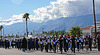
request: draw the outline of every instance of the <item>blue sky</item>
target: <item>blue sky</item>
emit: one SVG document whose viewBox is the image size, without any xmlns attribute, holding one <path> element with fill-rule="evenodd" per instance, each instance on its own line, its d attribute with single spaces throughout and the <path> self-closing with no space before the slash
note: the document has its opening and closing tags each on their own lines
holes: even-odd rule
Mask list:
<svg viewBox="0 0 100 55">
<path fill-rule="evenodd" d="M 0 3 L 0 25 L 12 25 L 12 24 L 24 22 L 24 20 L 22 18 L 24 14 L 25 12 L 26 14 L 26 12 L 30 14 L 29 16 L 30 20 L 28 21 L 40 23 L 42 22 L 46 22 L 50 20 L 54 20 L 62 17 L 75 17 L 83 15 L 92 14 L 93 14 L 93 1 L 91 0 L 1 0 Z M 96 12 L 96 14 L 100 14 L 100 0 L 95 0 Z"/>
<path fill-rule="evenodd" d="M 55 0 L 1 0 L 0 3 L 0 17 L 3 17 L 4 20 L 7 19 L 11 18 L 14 14 L 18 15 L 19 14 L 28 12 L 29 13 L 33 15 L 33 10 L 36 10 L 38 8 L 50 5 L 50 2 L 57 1 Z"/>
</svg>

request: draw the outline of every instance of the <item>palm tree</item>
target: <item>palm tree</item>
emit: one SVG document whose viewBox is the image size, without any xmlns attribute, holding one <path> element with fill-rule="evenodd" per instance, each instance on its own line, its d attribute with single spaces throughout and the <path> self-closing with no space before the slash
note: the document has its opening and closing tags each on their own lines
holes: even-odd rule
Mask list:
<svg viewBox="0 0 100 55">
<path fill-rule="evenodd" d="M 2 36 L 2 31 L 3 25 L 1 25 L 0 28 L 1 34 L 1 38 Z"/>
<path fill-rule="evenodd" d="M 27 21 L 29 18 L 29 13 L 25 13 L 23 16 L 24 19 L 25 17 L 26 21 L 26 32 L 28 38 L 28 32 Z"/>
<path fill-rule="evenodd" d="M 93 8 L 94 20 L 95 32 L 95 39 L 97 35 L 96 30 L 96 21 L 95 10 L 95 1 L 93 0 Z"/>
</svg>

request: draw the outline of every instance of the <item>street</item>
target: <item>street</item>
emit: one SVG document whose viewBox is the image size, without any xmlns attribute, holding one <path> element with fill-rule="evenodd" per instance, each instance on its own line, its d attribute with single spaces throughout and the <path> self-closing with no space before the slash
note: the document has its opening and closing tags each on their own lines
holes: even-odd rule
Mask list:
<svg viewBox="0 0 100 55">
<path fill-rule="evenodd" d="M 67 53 L 63 52 L 63 54 L 60 54 L 60 51 L 56 52 L 58 53 L 53 53 L 53 51 L 50 52 L 50 50 L 47 54 L 44 50 L 43 52 L 39 51 L 34 51 L 34 50 L 23 52 L 20 50 L 18 50 L 14 48 L 12 49 L 13 48 L 9 49 L 0 48 L 0 55 L 100 55 L 100 52 L 97 51 L 97 49 L 93 49 L 93 51 L 89 51 L 87 52 L 84 50 L 80 50 L 80 52 L 76 51 L 76 53 L 73 53 L 69 50 Z"/>
</svg>

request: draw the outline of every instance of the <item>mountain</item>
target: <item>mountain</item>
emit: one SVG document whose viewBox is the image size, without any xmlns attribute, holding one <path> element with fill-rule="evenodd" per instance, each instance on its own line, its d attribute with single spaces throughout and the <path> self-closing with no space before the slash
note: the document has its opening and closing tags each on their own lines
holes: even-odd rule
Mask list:
<svg viewBox="0 0 100 55">
<path fill-rule="evenodd" d="M 68 31 L 72 28 L 70 27 L 76 26 L 80 26 L 81 28 L 86 26 L 93 25 L 93 19 L 94 21 L 93 16 L 92 14 L 88 14 L 90 15 L 85 15 L 76 17 L 72 17 L 62 18 L 64 17 L 60 18 L 59 18 L 55 20 L 51 20 L 46 22 L 38 23 L 32 22 L 28 22 L 28 28 L 29 32 L 32 32 L 34 29 L 35 33 L 40 33 L 43 31 L 40 29 L 44 28 L 44 31 L 57 30 L 55 31 L 63 30 L 65 28 L 66 31 Z M 13 34 L 11 33 L 16 34 L 17 34 L 19 31 L 20 35 L 24 33 L 25 33 L 25 22 L 21 22 L 23 23 L 18 23 L 6 26 L 3 27 L 5 27 L 4 31 L 5 29 L 5 34 Z M 97 14 L 96 16 L 97 20 L 100 20 L 100 14 Z"/>
</svg>

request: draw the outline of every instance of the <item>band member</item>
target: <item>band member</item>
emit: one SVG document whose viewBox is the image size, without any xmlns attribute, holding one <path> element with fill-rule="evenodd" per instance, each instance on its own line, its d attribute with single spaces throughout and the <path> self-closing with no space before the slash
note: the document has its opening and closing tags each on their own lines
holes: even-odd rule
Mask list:
<svg viewBox="0 0 100 55">
<path fill-rule="evenodd" d="M 66 51 L 68 51 L 68 40 L 66 35 L 65 34 L 66 40 Z"/>
<path fill-rule="evenodd" d="M 18 51 L 20 49 L 21 51 L 21 39 L 19 39 L 18 42 Z"/>
<path fill-rule="evenodd" d="M 39 47 L 38 43 L 39 39 L 37 37 L 36 40 L 36 44 L 34 41 L 34 47 L 36 47 L 36 48 L 37 51 Z M 35 50 L 35 49 L 34 49 L 34 50 Z"/>
<path fill-rule="evenodd" d="M 88 44 L 89 44 L 88 40 L 88 36 L 86 34 L 85 37 L 85 43 L 86 53 L 88 50 Z"/>
<path fill-rule="evenodd" d="M 81 34 L 81 47 L 83 51 L 83 46 L 84 40 L 83 36 Z"/>
<path fill-rule="evenodd" d="M 63 40 L 61 36 L 58 36 L 61 37 L 59 39 L 60 49 L 61 55 L 62 53 L 62 49 L 63 45 L 62 41 L 63 43 Z"/>
<path fill-rule="evenodd" d="M 56 52 L 56 41 L 54 36 L 53 43 L 53 50 L 55 54 Z"/>
<path fill-rule="evenodd" d="M 59 46 L 58 40 L 59 40 L 56 36 L 56 48 L 58 53 L 58 44 Z"/>
<path fill-rule="evenodd" d="M 76 53 L 75 52 L 75 39 L 74 35 L 71 35 L 71 39 L 72 45 L 72 52 Z"/>
<path fill-rule="evenodd" d="M 97 37 L 98 47 L 98 51 L 100 51 L 100 34 L 98 34 Z"/>
<path fill-rule="evenodd" d="M 90 35 L 88 35 L 89 39 L 88 37 L 89 42 L 89 46 L 91 52 L 92 50 L 92 39 Z"/>
<path fill-rule="evenodd" d="M 5 38 L 5 50 L 7 47 L 7 40 Z"/>
<path fill-rule="evenodd" d="M 27 41 L 25 37 L 22 39 L 22 45 L 23 51 L 24 53 L 27 47 Z"/>
<path fill-rule="evenodd" d="M 63 38 L 64 48 L 65 53 L 67 49 L 66 39 L 65 35 L 63 35 Z"/>
<path fill-rule="evenodd" d="M 80 44 L 79 38 L 80 40 L 79 36 L 78 34 L 76 40 L 77 38 L 77 49 L 79 53 L 79 42 Z"/>
<path fill-rule="evenodd" d="M 68 47 L 67 51 L 68 51 L 71 44 L 70 37 L 69 36 L 67 37 L 68 43 Z"/>
<path fill-rule="evenodd" d="M 53 41 L 51 37 L 49 39 L 49 49 L 51 52 L 52 48 L 52 41 Z"/>
<path fill-rule="evenodd" d="M 28 41 L 28 46 L 29 52 L 31 50 L 33 45 L 32 44 L 32 39 L 31 37 Z"/>
<path fill-rule="evenodd" d="M 45 42 L 44 43 L 46 52 L 48 52 L 48 43 L 46 37 L 45 38 Z"/>
<path fill-rule="evenodd" d="M 40 47 L 41 53 L 43 50 L 43 42 L 41 38 L 40 39 Z"/>
</svg>

